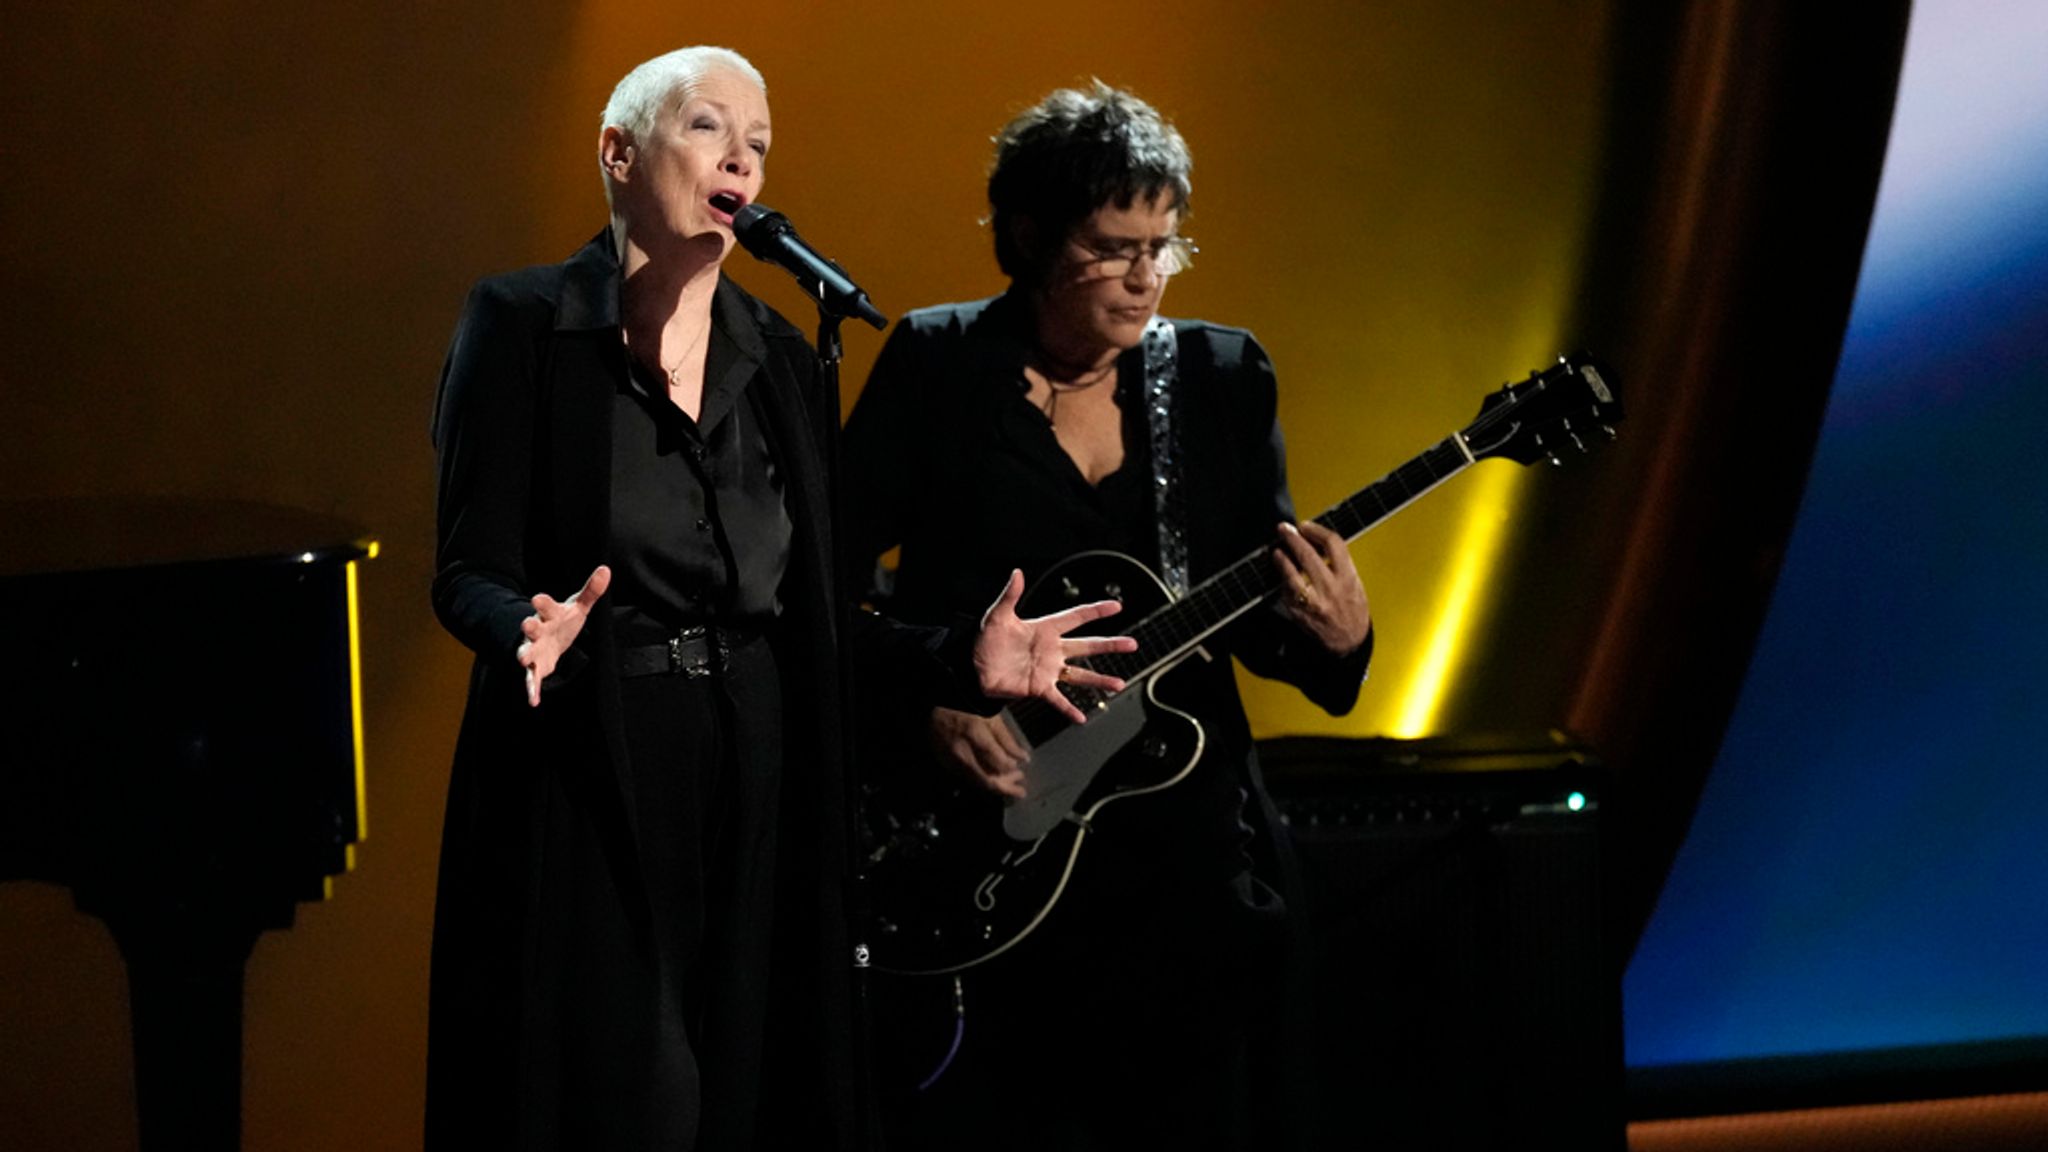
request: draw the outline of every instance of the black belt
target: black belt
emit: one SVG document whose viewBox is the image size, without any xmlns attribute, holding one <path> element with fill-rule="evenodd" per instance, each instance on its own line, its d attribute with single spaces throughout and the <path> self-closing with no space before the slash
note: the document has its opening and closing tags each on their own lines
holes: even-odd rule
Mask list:
<svg viewBox="0 0 2048 1152">
<path fill-rule="evenodd" d="M 714 625 L 697 625 L 682 629 L 663 643 L 623 648 L 618 656 L 621 677 L 679 674 L 690 680 L 723 675 L 728 671 L 731 654 L 756 638 L 756 633 Z"/>
</svg>

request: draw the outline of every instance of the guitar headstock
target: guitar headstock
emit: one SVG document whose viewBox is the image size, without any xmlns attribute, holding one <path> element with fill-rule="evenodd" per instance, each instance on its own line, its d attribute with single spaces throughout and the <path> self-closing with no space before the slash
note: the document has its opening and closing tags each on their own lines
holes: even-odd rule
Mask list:
<svg viewBox="0 0 2048 1152">
<path fill-rule="evenodd" d="M 1590 451 L 1588 440 L 1595 436 L 1611 440 L 1623 414 L 1612 374 L 1584 354 L 1561 357 L 1557 363 L 1486 397 L 1478 417 L 1461 434 L 1474 458 L 1502 457 L 1527 464 L 1543 458 L 1558 465 L 1566 453 Z"/>
</svg>

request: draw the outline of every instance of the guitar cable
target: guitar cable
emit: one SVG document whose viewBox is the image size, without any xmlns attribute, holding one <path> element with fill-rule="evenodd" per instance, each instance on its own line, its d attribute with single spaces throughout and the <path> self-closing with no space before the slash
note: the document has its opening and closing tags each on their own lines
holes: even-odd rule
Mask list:
<svg viewBox="0 0 2048 1152">
<path fill-rule="evenodd" d="M 955 1024 L 951 1045 L 937 1066 L 917 1087 L 917 1091 L 922 1092 L 931 1088 L 949 1067 L 959 1052 L 964 1035 L 964 991 L 961 977 L 956 973 L 952 978 L 952 994 Z"/>
</svg>

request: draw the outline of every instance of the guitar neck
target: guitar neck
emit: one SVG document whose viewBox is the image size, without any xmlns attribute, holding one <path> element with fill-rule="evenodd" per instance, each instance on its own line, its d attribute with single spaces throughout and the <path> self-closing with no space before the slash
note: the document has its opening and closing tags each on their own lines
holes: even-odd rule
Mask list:
<svg viewBox="0 0 2048 1152">
<path fill-rule="evenodd" d="M 1135 683 L 1152 674 L 1279 590 L 1280 576 L 1267 547 L 1254 550 L 1189 591 L 1185 596 L 1147 616 L 1128 631 L 1140 644 L 1136 652 L 1094 658 L 1090 666 Z M 1476 462 L 1462 435 L 1454 434 L 1314 518 L 1316 522 L 1351 541 Z"/>
<path fill-rule="evenodd" d="M 1526 465 L 1542 458 L 1558 464 L 1562 453 L 1586 450 L 1582 433 L 1611 432 L 1622 415 L 1620 402 L 1603 370 L 1585 356 L 1569 357 L 1487 397 L 1474 421 L 1315 518 L 1348 542 L 1482 458 L 1506 458 Z M 1138 642 L 1137 651 L 1091 659 L 1090 667 L 1123 678 L 1133 687 L 1182 658 L 1211 635 L 1279 590 L 1280 576 L 1266 546 L 1255 550 L 1127 629 Z M 1008 710 L 1033 739 L 1066 723 L 1063 717 L 1044 701 L 1023 700 Z M 1071 693 L 1084 710 L 1100 702 L 1099 695 Z"/>
</svg>

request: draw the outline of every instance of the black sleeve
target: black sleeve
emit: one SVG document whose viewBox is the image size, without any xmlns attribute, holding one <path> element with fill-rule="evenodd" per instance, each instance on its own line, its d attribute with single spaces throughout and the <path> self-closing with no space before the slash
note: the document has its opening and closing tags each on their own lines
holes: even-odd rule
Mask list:
<svg viewBox="0 0 2048 1152">
<path fill-rule="evenodd" d="M 987 713 L 1001 706 L 981 694 L 971 657 L 978 630 L 973 626 L 947 628 L 909 625 L 857 607 L 850 619 L 851 657 L 857 692 L 868 704 L 920 718 L 934 706 Z"/>
<path fill-rule="evenodd" d="M 844 436 L 842 488 L 846 539 L 843 554 L 849 575 L 865 592 L 877 559 L 901 542 L 922 481 L 922 452 L 930 432 L 925 422 L 930 406 L 918 403 L 918 395 L 927 387 L 913 323 L 907 319 L 898 323 L 883 347 L 848 420 Z"/>
<path fill-rule="evenodd" d="M 971 657 L 976 628 L 915 627 L 857 607 L 848 615 L 845 642 L 857 694 L 867 707 L 896 712 L 908 709 L 921 717 L 934 703 L 962 709 L 988 706 L 977 690 Z M 881 532 L 870 523 L 883 508 L 882 498 L 866 495 L 871 484 L 891 485 L 890 470 L 870 452 L 856 449 L 859 439 L 838 429 L 837 396 L 829 396 L 810 348 L 792 329 L 788 343 L 778 346 L 805 400 L 810 431 L 828 468 L 834 456 L 828 445 L 838 436 L 838 475 L 826 478 L 838 504 L 839 529 L 850 540 L 873 540 Z M 866 553 L 867 544 L 838 547 L 844 591 L 858 592 L 875 555 L 893 545 L 893 540 Z M 885 361 L 900 355 L 900 342 L 892 337 L 883 354 Z M 892 489 L 887 500 L 900 499 L 900 493 Z M 855 568 L 856 554 L 864 558 Z"/>
<path fill-rule="evenodd" d="M 842 564 L 862 599 L 887 606 L 874 582 L 877 560 L 904 540 L 929 474 L 926 451 L 935 433 L 929 396 L 932 366 L 928 342 L 910 317 L 897 323 L 879 354 L 849 417 L 842 442 L 842 520 L 846 535 Z M 979 620 L 960 616 L 937 628 L 907 626 L 871 613 L 856 612 L 855 627 L 883 636 L 890 627 L 920 639 L 926 660 L 923 677 L 908 681 L 908 691 L 882 693 L 868 680 L 867 699 L 881 704 L 878 715 L 867 717 L 873 734 L 882 734 L 885 747 L 920 734 L 933 705 L 990 715 L 1002 705 L 980 693 L 971 658 Z M 857 675 L 891 674 L 888 669 L 856 660 Z"/>
<path fill-rule="evenodd" d="M 1269 357 L 1255 339 L 1246 334 L 1234 370 L 1225 371 L 1226 405 L 1233 428 L 1243 431 L 1239 452 L 1248 480 L 1243 489 L 1249 509 L 1241 523 L 1246 549 L 1262 546 L 1269 550 L 1277 546 L 1277 524 L 1297 520 L 1287 483 L 1284 440 L 1277 417 L 1277 378 Z M 1333 654 L 1289 620 L 1273 602 L 1248 613 L 1229 633 L 1230 650 L 1253 674 L 1291 684 L 1330 715 L 1344 715 L 1353 707 L 1369 664 L 1373 645 L 1372 631 L 1354 653 Z M 1228 369 L 1228 362 L 1219 356 L 1219 367 Z"/>
<path fill-rule="evenodd" d="M 529 326 L 508 294 L 486 281 L 471 292 L 452 341 L 440 381 L 433 430 L 438 463 L 436 572 L 432 584 L 432 602 L 439 621 L 461 642 L 485 658 L 511 660 L 523 638 L 519 623 L 532 614 L 525 567 L 525 540 L 531 484 L 537 354 Z"/>
</svg>

